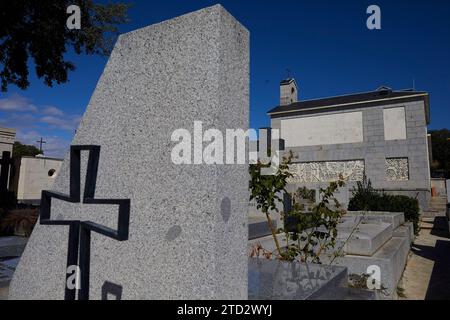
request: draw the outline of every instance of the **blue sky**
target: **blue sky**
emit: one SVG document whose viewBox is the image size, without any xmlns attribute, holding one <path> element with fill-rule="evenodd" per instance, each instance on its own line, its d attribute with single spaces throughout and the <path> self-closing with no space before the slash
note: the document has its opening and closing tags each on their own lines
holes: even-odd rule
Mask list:
<svg viewBox="0 0 450 320">
<path fill-rule="evenodd" d="M 220 3 L 251 31 L 251 127 L 257 128 L 269 125 L 268 110 L 277 105 L 279 97 L 279 81 L 288 75 L 287 68 L 300 85 L 300 100 L 374 90 L 382 84 L 397 89 L 411 88 L 414 82 L 417 90 L 429 91 L 431 98 L 431 129 L 450 128 L 450 1 L 444 0 L 422 1 L 403 0 L 375 1 L 348 0 L 342 1 L 306 1 L 232 0 L 228 1 L 178 0 L 150 1 L 135 0 L 129 12 L 130 23 L 119 28 L 121 32 L 133 30 L 211 5 Z M 18 141 L 35 145 L 41 136 L 48 142 L 44 147 L 46 155 L 61 157 L 66 151 L 78 123 L 87 105 L 108 58 L 95 56 L 78 56 L 70 53 L 66 56 L 78 67 L 69 76 L 70 82 L 50 88 L 45 86 L 34 74 L 34 69 L 30 70 L 31 85 L 25 92 L 11 85 L 7 93 L 0 93 L 0 126 L 18 128 Z M 380 5 L 382 17 L 382 29 L 373 31 L 366 29 L 366 8 L 372 4 Z"/>
</svg>

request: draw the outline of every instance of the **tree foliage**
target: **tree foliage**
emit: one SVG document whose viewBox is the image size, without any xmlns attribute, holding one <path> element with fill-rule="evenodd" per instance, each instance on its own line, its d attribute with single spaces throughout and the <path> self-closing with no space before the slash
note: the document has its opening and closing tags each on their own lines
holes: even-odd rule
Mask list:
<svg viewBox="0 0 450 320">
<path fill-rule="evenodd" d="M 75 65 L 63 57 L 70 48 L 77 54 L 92 54 L 109 55 L 117 33 L 117 25 L 127 21 L 127 15 L 128 5 L 119 3 L 97 4 L 90 0 L 69 0 L 47 1 L 13 0 L 15 1 L 0 1 L 0 75 L 2 91 L 7 91 L 8 85 L 13 84 L 24 90 L 29 86 L 29 79 L 28 61 L 33 61 L 37 77 L 50 87 L 55 83 L 60 84 L 68 81 L 68 72 L 75 70 Z M 69 15 L 66 8 L 71 5 L 79 5 L 81 13 L 81 29 L 70 30 L 65 26 Z"/>
<path fill-rule="evenodd" d="M 39 149 L 34 146 L 30 145 L 26 145 L 16 141 L 13 146 L 13 152 L 12 157 L 15 158 L 19 158 L 25 156 L 33 156 L 33 157 L 41 153 Z"/>
<path fill-rule="evenodd" d="M 444 174 L 448 177 L 450 177 L 450 130 L 446 129 L 431 131 L 432 149 L 433 158 L 435 161 L 435 165 L 432 169 L 435 171 L 444 171 Z"/>
</svg>

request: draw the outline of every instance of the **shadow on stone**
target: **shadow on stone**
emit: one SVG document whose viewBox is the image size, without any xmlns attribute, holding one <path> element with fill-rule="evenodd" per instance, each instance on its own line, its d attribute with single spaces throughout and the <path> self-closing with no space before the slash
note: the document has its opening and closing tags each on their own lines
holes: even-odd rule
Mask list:
<svg viewBox="0 0 450 320">
<path fill-rule="evenodd" d="M 108 294 L 112 295 L 116 298 L 113 300 L 122 300 L 122 293 L 123 289 L 121 285 L 119 285 L 106 281 L 105 281 L 102 287 L 102 300 L 109 300 L 108 298 Z"/>
</svg>

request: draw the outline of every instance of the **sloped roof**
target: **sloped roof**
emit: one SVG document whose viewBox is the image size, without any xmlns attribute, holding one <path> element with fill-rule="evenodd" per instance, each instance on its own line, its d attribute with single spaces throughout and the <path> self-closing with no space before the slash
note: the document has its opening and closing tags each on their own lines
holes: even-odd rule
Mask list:
<svg viewBox="0 0 450 320">
<path fill-rule="evenodd" d="M 282 106 L 278 106 L 267 112 L 271 116 L 276 114 L 281 115 L 285 113 L 300 112 L 308 110 L 313 110 L 317 108 L 330 108 L 355 105 L 353 106 L 360 108 L 362 105 L 369 106 L 401 102 L 408 100 L 425 100 L 428 109 L 428 93 L 423 91 L 406 90 L 400 91 L 394 91 L 386 87 L 381 87 L 377 90 L 368 92 L 353 94 L 310 100 L 301 101 Z"/>
</svg>

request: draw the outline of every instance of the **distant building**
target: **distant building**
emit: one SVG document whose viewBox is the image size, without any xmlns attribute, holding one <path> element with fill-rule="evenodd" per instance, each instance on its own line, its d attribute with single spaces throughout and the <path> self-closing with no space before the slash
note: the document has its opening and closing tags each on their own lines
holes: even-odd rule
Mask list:
<svg viewBox="0 0 450 320">
<path fill-rule="evenodd" d="M 12 155 L 13 146 L 15 141 L 16 135 L 16 131 L 15 129 L 3 128 L 0 127 L 0 158 L 1 158 L 3 151 L 7 151 L 11 153 Z"/>
<path fill-rule="evenodd" d="M 0 126 L 0 160 L 1 160 L 3 156 L 3 152 L 9 152 L 9 158 L 12 157 L 13 146 L 15 141 L 16 133 L 16 129 L 2 128 Z M 4 161 L 0 163 L 0 190 L 4 190 L 4 189 L 8 190 L 8 188 L 10 181 L 11 171 L 10 160 L 3 159 Z M 5 170 L 1 170 L 2 163 L 7 162 L 8 163 Z"/>
<path fill-rule="evenodd" d="M 429 142 L 427 134 L 427 126 L 430 122 L 429 96 L 427 92 L 410 90 L 396 91 L 384 86 L 374 91 L 305 101 L 298 101 L 298 88 L 294 78 L 280 82 L 280 105 L 267 112 L 271 119 L 271 128 L 280 130 L 281 138 L 285 140 L 285 150 L 292 150 L 297 157 L 292 167 L 295 176 L 291 182 L 290 188 L 295 189 L 302 186 L 317 190 L 330 182 L 338 179 L 339 174 L 343 174 L 348 182 L 346 189 L 340 191 L 339 200 L 346 204 L 351 196 L 351 191 L 356 182 L 362 180 L 364 173 L 372 182 L 374 188 L 383 190 L 387 193 L 402 194 L 418 198 L 422 208 L 427 208 L 430 196 L 430 167 Z"/>
<path fill-rule="evenodd" d="M 14 166 L 14 175 L 11 182 L 12 188 L 16 195 L 19 203 L 38 205 L 40 204 L 41 194 L 42 190 L 50 190 L 52 187 L 56 177 L 60 170 L 63 160 L 38 156 L 36 157 L 23 157 L 19 159 L 16 159 Z"/>
</svg>

